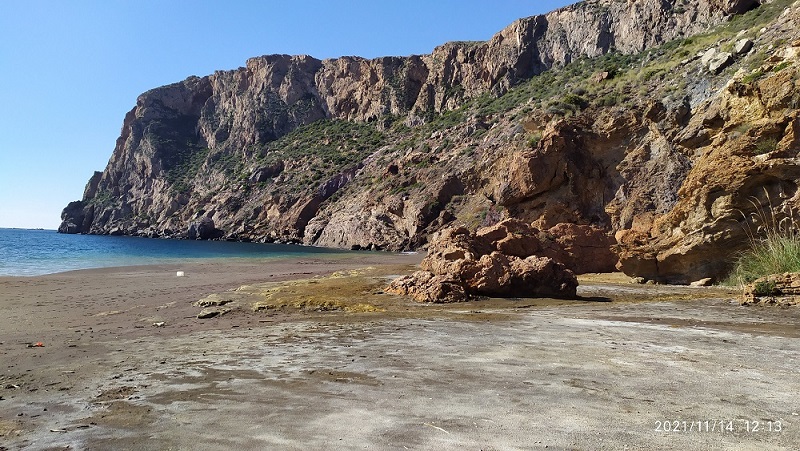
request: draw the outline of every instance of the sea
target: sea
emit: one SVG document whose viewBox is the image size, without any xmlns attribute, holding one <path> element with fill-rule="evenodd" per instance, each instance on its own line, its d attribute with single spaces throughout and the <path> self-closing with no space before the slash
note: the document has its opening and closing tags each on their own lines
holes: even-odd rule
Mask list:
<svg viewBox="0 0 800 451">
<path fill-rule="evenodd" d="M 215 241 L 174 240 L 119 236 L 73 235 L 60 234 L 53 230 L 40 230 L 0 228 L 0 276 L 34 276 L 83 269 L 154 264 L 168 264 L 211 259 L 268 259 L 317 256 L 344 253 L 347 251 L 295 245 Z"/>
</svg>

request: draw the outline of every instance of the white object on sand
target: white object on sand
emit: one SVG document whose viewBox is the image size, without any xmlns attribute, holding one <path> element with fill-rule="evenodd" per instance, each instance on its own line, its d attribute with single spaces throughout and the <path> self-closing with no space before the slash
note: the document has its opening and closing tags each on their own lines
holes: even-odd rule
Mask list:
<svg viewBox="0 0 800 451">
<path fill-rule="evenodd" d="M 176 276 L 179 277 L 184 277 L 185 275 L 184 271 L 177 271 Z"/>
</svg>

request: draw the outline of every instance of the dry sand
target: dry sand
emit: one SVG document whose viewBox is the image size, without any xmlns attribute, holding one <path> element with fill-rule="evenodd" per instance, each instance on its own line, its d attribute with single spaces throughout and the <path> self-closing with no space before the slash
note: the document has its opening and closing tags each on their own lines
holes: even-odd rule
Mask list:
<svg viewBox="0 0 800 451">
<path fill-rule="evenodd" d="M 262 264 L 236 262 L 91 270 L 28 278 L 0 278 L 0 449 L 545 449 L 796 449 L 800 439 L 800 383 L 797 370 L 799 309 L 740 308 L 726 290 L 630 285 L 619 277 L 583 277 L 579 303 L 541 299 L 486 300 L 447 306 L 424 306 L 380 291 L 390 277 L 411 270 L 420 257 L 361 253 L 357 257 L 294 260 Z M 228 315 L 200 321 L 194 302 L 213 293 L 231 302 Z M 257 301 L 268 307 L 256 313 L 249 307 Z M 336 277 L 318 277 L 342 270 Z"/>
</svg>

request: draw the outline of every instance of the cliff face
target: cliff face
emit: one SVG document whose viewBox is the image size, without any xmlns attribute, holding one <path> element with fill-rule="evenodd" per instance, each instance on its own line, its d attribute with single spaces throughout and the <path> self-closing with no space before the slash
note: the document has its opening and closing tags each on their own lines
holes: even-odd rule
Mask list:
<svg viewBox="0 0 800 451">
<path fill-rule="evenodd" d="M 302 242 L 322 246 L 403 249 L 423 246 L 429 234 L 457 220 L 476 227 L 508 216 L 537 222 L 544 230 L 560 223 L 591 224 L 613 232 L 643 227 L 674 208 L 682 194 L 677 191 L 698 159 L 692 140 L 678 137 L 728 78 L 710 73 L 696 52 L 707 50 L 703 41 L 687 39 L 679 49 L 659 50 L 662 43 L 706 31 L 760 5 L 758 0 L 590 0 L 544 15 L 518 20 L 486 42 L 456 42 L 437 47 L 430 55 L 365 59 L 351 56 L 322 61 L 308 56 L 271 55 L 249 59 L 243 68 L 190 79 L 143 93 L 126 117 L 107 169 L 92 176 L 81 201 L 71 203 L 63 212 L 61 232 Z M 683 62 L 672 64 L 670 53 L 680 51 Z M 747 16 L 761 17 L 765 4 Z M 745 54 L 731 58 L 744 65 Z M 755 40 L 761 50 L 769 44 Z"/>
<path fill-rule="evenodd" d="M 620 266 L 624 271 L 657 281 L 686 283 L 706 277 L 718 280 L 730 269 L 732 258 L 749 247 L 752 240 L 769 233 L 794 231 L 798 228 L 797 213 L 800 209 L 800 102 L 799 39 L 774 54 L 756 72 L 770 75 L 755 79 L 740 72 L 713 98 L 699 108 L 676 139 L 678 149 L 693 156 L 672 208 L 638 227 L 621 230 L 616 234 L 621 246 Z M 800 20 L 800 11 L 794 9 L 787 17 L 795 23 Z"/>
</svg>

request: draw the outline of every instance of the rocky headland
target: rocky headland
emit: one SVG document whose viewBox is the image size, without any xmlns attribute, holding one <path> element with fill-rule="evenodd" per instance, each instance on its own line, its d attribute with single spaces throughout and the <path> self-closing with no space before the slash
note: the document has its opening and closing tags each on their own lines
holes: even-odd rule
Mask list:
<svg viewBox="0 0 800 451">
<path fill-rule="evenodd" d="M 615 264 L 627 274 L 659 282 L 688 283 L 703 279 L 718 281 L 728 273 L 734 256 L 760 228 L 756 220 L 766 209 L 779 220 L 797 211 L 800 162 L 798 155 L 798 70 L 800 5 L 789 0 L 611 1 L 584 1 L 548 14 L 518 20 L 486 42 L 451 42 L 438 47 L 430 54 L 368 60 L 355 57 L 321 60 L 308 56 L 270 55 L 249 59 L 245 67 L 189 79 L 143 93 L 127 116 L 106 169 L 91 176 L 82 198 L 63 209 L 61 232 L 180 238 L 283 242 L 357 249 L 413 250 L 426 247 L 434 234 L 473 239 L 505 219 L 531 233 L 540 250 L 522 255 L 503 252 L 498 241 L 465 260 L 473 274 L 510 268 L 559 266 L 558 272 L 607 271 Z M 577 246 L 582 255 L 567 249 L 591 236 L 594 244 Z M 481 294 L 481 289 L 465 283 L 460 289 Z M 424 268 L 430 280 L 444 275 Z M 590 261 L 595 268 L 575 268 Z"/>
</svg>

